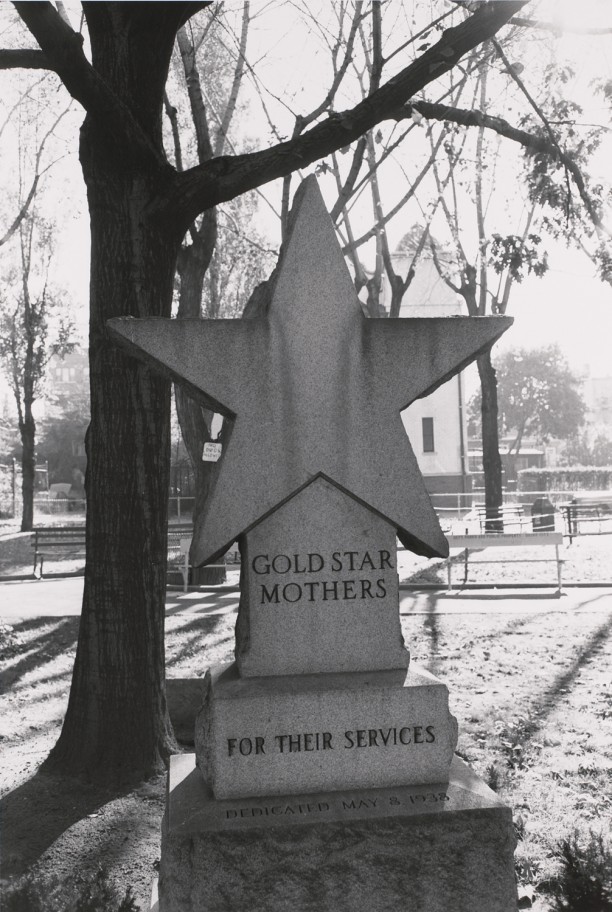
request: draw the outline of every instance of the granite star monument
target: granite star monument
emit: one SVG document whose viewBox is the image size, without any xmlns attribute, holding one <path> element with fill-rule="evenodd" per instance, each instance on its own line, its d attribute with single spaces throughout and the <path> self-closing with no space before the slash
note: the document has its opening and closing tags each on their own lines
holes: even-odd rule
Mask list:
<svg viewBox="0 0 612 912">
<path fill-rule="evenodd" d="M 161 912 L 196 910 L 396 910 L 506 912 L 515 908 L 511 811 L 454 755 L 458 735 L 445 684 L 410 662 L 400 626 L 395 537 L 416 554 L 444 557 L 449 552 L 399 415 L 416 398 L 426 396 L 488 348 L 512 323 L 508 318 L 366 319 L 314 177 L 298 189 L 267 309 L 252 320 L 110 320 L 110 332 L 130 351 L 164 371 L 229 420 L 215 488 L 194 530 L 191 557 L 194 566 L 214 560 L 238 539 L 243 563 L 234 662 L 209 669 L 195 729 L 195 754 L 172 757 L 167 810 L 163 828 L 159 902 Z"/>
</svg>

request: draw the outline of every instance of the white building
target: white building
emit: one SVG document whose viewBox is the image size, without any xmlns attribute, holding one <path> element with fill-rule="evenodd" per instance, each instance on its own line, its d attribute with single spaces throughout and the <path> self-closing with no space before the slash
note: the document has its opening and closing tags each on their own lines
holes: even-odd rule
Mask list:
<svg viewBox="0 0 612 912">
<path fill-rule="evenodd" d="M 598 433 L 612 431 L 612 376 L 591 377 L 587 376 L 584 382 L 583 393 L 587 408 L 587 424 L 592 436 Z"/>
<path fill-rule="evenodd" d="M 458 374 L 427 397 L 416 401 L 401 415 L 428 491 L 432 494 L 467 492 L 471 490 L 471 478 L 468 465 L 467 426 L 462 375 Z M 461 298 L 452 291 L 440 276 L 432 257 L 425 253 L 419 258 L 414 277 L 402 301 L 399 317 L 448 317 L 466 314 Z M 411 234 L 409 234 L 398 246 L 393 258 L 395 270 L 404 277 L 412 264 Z M 389 285 L 385 277 L 383 300 L 388 311 L 391 294 Z"/>
</svg>

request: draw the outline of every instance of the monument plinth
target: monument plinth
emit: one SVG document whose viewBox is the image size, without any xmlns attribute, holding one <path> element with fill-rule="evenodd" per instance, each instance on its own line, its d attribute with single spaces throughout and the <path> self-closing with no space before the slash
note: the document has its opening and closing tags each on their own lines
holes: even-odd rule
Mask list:
<svg viewBox="0 0 612 912">
<path fill-rule="evenodd" d="M 217 484 L 195 527 L 190 557 L 195 565 L 213 560 L 239 538 L 242 557 L 241 595 L 236 631 L 235 662 L 208 670 L 195 729 L 196 757 L 173 758 L 163 833 L 159 899 L 161 912 L 240 910 L 404 910 L 409 895 L 412 909 L 428 912 L 510 912 L 514 907 L 511 813 L 454 755 L 458 725 L 450 712 L 447 686 L 425 671 L 411 666 L 400 628 L 395 536 L 417 554 L 446 556 L 448 549 L 402 424 L 400 412 L 417 398 L 427 395 L 490 346 L 512 322 L 506 318 L 365 319 L 315 179 L 309 177 L 298 190 L 267 309 L 254 319 L 238 321 L 113 320 L 109 327 L 124 345 L 180 381 L 232 422 L 224 441 Z"/>
<path fill-rule="evenodd" d="M 277 677 L 241 678 L 235 665 L 219 666 L 208 673 L 204 703 L 196 724 L 196 752 L 198 765 L 216 797 L 227 798 L 310 792 L 337 789 L 446 782 L 457 741 L 457 722 L 448 711 L 448 688 L 425 670 L 341 673 L 336 674 Z"/>
<path fill-rule="evenodd" d="M 162 831 L 162 879 L 160 883 L 160 904 L 163 910 L 223 910 L 227 912 L 420 912 L 505 912 L 516 909 L 513 855 L 514 841 L 511 811 L 456 757 L 448 781 L 437 785 L 335 791 L 303 795 L 280 795 L 272 799 L 216 800 L 193 762 L 193 755 L 176 755 L 171 761 L 168 804 Z"/>
</svg>

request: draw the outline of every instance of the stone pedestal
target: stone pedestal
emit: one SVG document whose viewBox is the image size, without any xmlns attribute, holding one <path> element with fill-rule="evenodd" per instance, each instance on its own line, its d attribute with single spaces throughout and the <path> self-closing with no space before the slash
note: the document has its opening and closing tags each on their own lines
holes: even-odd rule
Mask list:
<svg viewBox="0 0 612 912">
<path fill-rule="evenodd" d="M 409 670 L 273 677 L 241 678 L 234 664 L 211 669 L 206 678 L 204 702 L 196 723 L 195 747 L 201 772 L 217 798 L 315 792 L 325 790 L 440 782 L 446 780 L 457 741 L 457 724 L 448 707 L 448 689 L 430 673 L 413 667 Z"/>
<path fill-rule="evenodd" d="M 513 861 L 514 840 L 511 813 L 474 773 L 455 757 L 448 782 L 435 785 L 340 791 L 259 799 L 215 800 L 190 754 L 172 757 L 166 815 L 163 823 L 159 894 L 161 912 L 338 912 L 513 912 L 517 909 Z"/>
</svg>

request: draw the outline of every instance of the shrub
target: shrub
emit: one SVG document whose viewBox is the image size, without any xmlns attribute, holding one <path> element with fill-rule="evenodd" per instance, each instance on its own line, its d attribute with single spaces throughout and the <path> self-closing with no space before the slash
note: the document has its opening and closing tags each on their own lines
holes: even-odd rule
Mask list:
<svg viewBox="0 0 612 912">
<path fill-rule="evenodd" d="M 555 853 L 561 862 L 561 871 L 551 883 L 552 902 L 552 912 L 612 912 L 612 852 L 602 835 L 589 831 L 587 840 L 581 844 L 577 832 L 561 842 Z"/>
<path fill-rule="evenodd" d="M 77 882 L 75 878 L 63 881 L 51 878 L 45 878 L 32 874 L 27 875 L 19 880 L 5 885 L 2 891 L 2 912 L 139 912 L 139 907 L 129 886 L 122 898 L 110 882 L 106 871 L 100 867 L 96 873 L 84 881 Z"/>
<path fill-rule="evenodd" d="M 577 467 L 542 468 L 531 468 L 520 470 L 518 474 L 518 490 L 523 491 L 567 491 L 590 490 L 612 490 L 612 466 L 598 467 L 589 467 L 579 466 Z"/>
<path fill-rule="evenodd" d="M 499 768 L 494 764 L 489 764 L 486 769 L 485 774 L 485 781 L 489 788 L 496 792 L 500 790 L 502 782 L 502 777 Z"/>
</svg>

